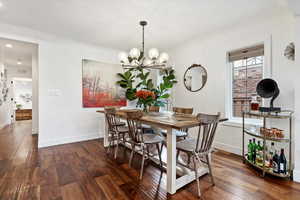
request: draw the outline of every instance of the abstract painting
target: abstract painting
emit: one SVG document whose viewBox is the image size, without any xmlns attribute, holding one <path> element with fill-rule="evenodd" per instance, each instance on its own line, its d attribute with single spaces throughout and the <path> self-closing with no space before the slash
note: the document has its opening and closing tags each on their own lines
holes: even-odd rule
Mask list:
<svg viewBox="0 0 300 200">
<path fill-rule="evenodd" d="M 118 65 L 108 64 L 96 61 L 84 59 L 82 61 L 83 75 L 82 80 L 83 102 L 83 107 L 86 108 L 100 107 L 111 106 L 126 106 L 127 104 L 125 93 L 124 89 L 120 88 L 116 83 L 117 79 L 117 73 L 123 69 Z"/>
</svg>

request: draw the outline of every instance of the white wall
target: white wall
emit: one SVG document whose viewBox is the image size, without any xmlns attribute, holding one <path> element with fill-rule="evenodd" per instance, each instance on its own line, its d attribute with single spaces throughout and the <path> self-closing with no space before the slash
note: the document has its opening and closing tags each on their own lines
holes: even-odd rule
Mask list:
<svg viewBox="0 0 300 200">
<path fill-rule="evenodd" d="M 103 116 L 94 112 L 98 109 L 82 109 L 82 88 L 81 84 L 82 70 L 81 60 L 84 58 L 110 63 L 115 63 L 118 51 L 111 49 L 93 46 L 89 46 L 42 33 L 24 28 L 16 27 L 4 24 L 0 24 L 0 37 L 25 41 L 39 44 L 38 51 L 38 59 L 39 91 L 38 89 L 39 97 L 38 101 L 39 109 L 39 147 L 97 138 L 101 136 L 99 132 L 100 120 L 103 121 Z M 104 127 L 102 123 L 101 127 Z"/>
<path fill-rule="evenodd" d="M 38 45 L 37 47 L 32 55 L 32 95 L 32 106 L 33 104 L 32 111 L 32 134 L 38 134 L 39 130 L 39 82 L 38 63 Z"/>
<path fill-rule="evenodd" d="M 299 56 L 300 48 L 300 6 L 298 10 L 299 14 L 296 18 L 295 28 L 296 30 L 295 46 L 296 48 L 296 67 L 297 65 L 296 71 L 294 75 L 294 80 L 295 80 L 294 84 L 295 88 L 295 130 L 295 165 L 294 176 L 294 180 L 300 182 L 300 137 L 299 133 L 300 129 L 300 86 L 299 82 L 300 66 L 300 54 Z"/>
<path fill-rule="evenodd" d="M 283 55 L 283 51 L 288 43 L 294 40 L 294 25 L 293 17 L 289 14 L 273 17 L 255 19 L 244 24 L 238 24 L 229 28 L 204 37 L 200 37 L 186 43 L 170 51 L 170 54 L 174 63 L 179 82 L 176 87 L 175 92 L 175 106 L 195 107 L 195 112 L 213 113 L 222 112 L 224 117 L 226 109 L 225 102 L 225 97 L 228 96 L 227 91 L 227 81 L 226 68 L 228 67 L 227 60 L 227 52 L 233 50 L 249 46 L 262 42 L 266 42 L 265 46 L 266 54 L 266 63 L 267 67 L 273 63 L 273 77 L 278 81 L 281 92 L 280 97 L 276 100 L 276 104 L 285 108 L 294 109 L 294 89 L 292 86 L 292 77 L 295 70 L 295 63 L 286 59 Z M 220 125 L 216 138 L 215 146 L 224 150 L 238 154 L 241 154 L 242 140 L 242 131 L 240 125 L 236 126 Z M 184 88 L 183 81 L 183 75 L 186 69 L 194 63 L 202 65 L 206 67 L 208 74 L 208 78 L 206 86 L 200 91 L 195 93 L 189 92 Z M 272 49 L 270 45 L 271 34 L 272 36 Z M 273 54 L 273 59 L 268 55 Z"/>
<path fill-rule="evenodd" d="M 7 99 L 7 100 L 2 102 L 2 105 L 0 105 L 0 129 L 11 123 L 11 119 L 10 116 L 11 112 L 10 107 L 10 90 L 9 88 L 9 93 Z M 4 64 L 3 64 L 0 59 L 0 72 L 2 72 L 3 73 L 5 68 Z M 10 87 L 9 81 L 7 81 L 8 87 Z M 1 90 L 0 90 L 1 93 L 3 91 Z M 1 87 L 0 89 L 2 89 Z M 2 94 L 1 95 L 2 97 Z"/>
</svg>

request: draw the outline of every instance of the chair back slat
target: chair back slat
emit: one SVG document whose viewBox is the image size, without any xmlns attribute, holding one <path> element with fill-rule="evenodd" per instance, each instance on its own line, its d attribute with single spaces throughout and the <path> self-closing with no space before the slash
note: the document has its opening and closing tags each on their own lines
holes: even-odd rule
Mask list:
<svg viewBox="0 0 300 200">
<path fill-rule="evenodd" d="M 207 152 L 211 150 L 212 145 L 216 131 L 219 121 L 220 117 L 220 113 L 216 114 L 218 115 L 213 115 L 201 114 L 201 113 L 197 115 L 197 118 L 200 123 L 199 122 L 199 127 L 198 131 L 197 140 L 195 151 L 195 152 L 199 153 L 203 153 Z"/>
<path fill-rule="evenodd" d="M 137 143 L 143 143 L 143 136 L 142 132 L 140 128 L 141 126 L 141 122 L 138 120 L 143 116 L 143 112 L 139 111 L 135 111 L 131 112 L 127 112 L 126 114 L 127 116 L 127 120 L 129 131 L 129 136 L 132 141 L 132 142 Z"/>
<path fill-rule="evenodd" d="M 176 107 L 173 107 L 173 112 L 177 114 L 192 114 L 193 112 L 193 108 Z M 180 129 L 180 131 L 187 132 L 188 132 L 188 128 L 182 128 L 184 129 Z"/>
<path fill-rule="evenodd" d="M 109 131 L 116 131 L 116 125 L 115 127 L 116 121 L 116 115 L 115 117 L 116 112 L 116 108 L 112 107 L 106 107 L 104 108 L 105 112 L 105 116 L 108 124 L 108 127 Z"/>
<path fill-rule="evenodd" d="M 192 114 L 193 112 L 193 108 L 189 108 L 177 107 L 173 107 L 173 111 L 174 113 L 187 114 Z"/>
</svg>

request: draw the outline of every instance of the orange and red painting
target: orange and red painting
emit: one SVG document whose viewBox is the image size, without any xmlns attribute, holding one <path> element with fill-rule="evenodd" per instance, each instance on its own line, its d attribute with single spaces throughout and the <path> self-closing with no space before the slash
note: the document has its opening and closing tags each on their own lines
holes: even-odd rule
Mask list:
<svg viewBox="0 0 300 200">
<path fill-rule="evenodd" d="M 125 93 L 124 89 L 120 88 L 116 83 L 117 79 L 116 72 L 123 70 L 118 65 L 108 64 L 90 60 L 83 59 L 82 61 L 83 75 L 82 79 L 83 105 L 84 108 L 100 107 L 111 106 L 126 106 L 127 104 Z"/>
</svg>

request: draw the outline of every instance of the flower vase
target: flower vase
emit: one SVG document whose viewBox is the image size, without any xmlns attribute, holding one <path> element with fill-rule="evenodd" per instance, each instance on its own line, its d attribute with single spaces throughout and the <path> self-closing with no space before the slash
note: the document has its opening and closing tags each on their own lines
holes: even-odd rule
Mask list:
<svg viewBox="0 0 300 200">
<path fill-rule="evenodd" d="M 143 106 L 143 112 L 147 112 L 146 113 L 148 112 L 148 107 L 145 103 Z"/>
</svg>

